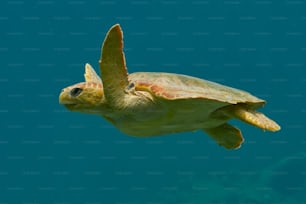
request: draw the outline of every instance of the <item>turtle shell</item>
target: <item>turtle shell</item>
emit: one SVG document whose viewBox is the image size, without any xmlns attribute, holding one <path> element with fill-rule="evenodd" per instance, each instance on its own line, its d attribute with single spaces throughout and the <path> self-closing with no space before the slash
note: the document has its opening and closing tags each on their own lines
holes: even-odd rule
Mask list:
<svg viewBox="0 0 306 204">
<path fill-rule="evenodd" d="M 138 72 L 129 75 L 129 81 L 134 84 L 136 91 L 145 91 L 149 92 L 154 96 L 167 100 L 190 99 L 203 99 L 227 103 L 231 104 L 244 103 L 250 104 L 256 108 L 260 107 L 265 104 L 265 101 L 256 97 L 245 91 L 229 87 L 216 83 L 198 78 L 185 75 L 167 73 L 149 72 Z"/>
</svg>

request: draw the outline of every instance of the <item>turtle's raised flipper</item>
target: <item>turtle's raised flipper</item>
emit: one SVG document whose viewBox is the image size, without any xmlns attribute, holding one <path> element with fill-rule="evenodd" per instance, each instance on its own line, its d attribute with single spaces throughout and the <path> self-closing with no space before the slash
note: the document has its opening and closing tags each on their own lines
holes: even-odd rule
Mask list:
<svg viewBox="0 0 306 204">
<path fill-rule="evenodd" d="M 115 24 L 117 25 L 112 26 L 108 32 L 104 40 L 102 47 L 100 60 L 99 61 L 101 78 L 103 83 L 105 98 L 108 102 L 108 104 L 116 106 L 122 99 L 125 93 L 124 91 L 128 85 L 128 75 L 126 67 L 124 54 L 123 51 L 123 36 L 122 31 L 119 24 Z"/>
<path fill-rule="evenodd" d="M 101 78 L 97 75 L 95 71 L 90 64 L 87 63 L 85 66 L 85 75 L 84 73 L 85 81 L 87 82 L 102 83 Z"/>
<path fill-rule="evenodd" d="M 262 113 L 258 112 L 254 110 L 250 109 L 243 105 L 234 105 L 228 108 L 231 108 L 227 110 L 227 114 L 233 115 L 231 116 L 247 123 L 255 126 L 264 130 L 273 131 L 277 131 L 281 129 L 279 125 L 274 121 L 269 118 Z"/>
<path fill-rule="evenodd" d="M 228 124 L 223 124 L 219 126 L 214 128 L 205 128 L 204 131 L 220 145 L 228 149 L 237 149 L 240 147 L 244 140 L 241 133 L 239 129 Z"/>
</svg>

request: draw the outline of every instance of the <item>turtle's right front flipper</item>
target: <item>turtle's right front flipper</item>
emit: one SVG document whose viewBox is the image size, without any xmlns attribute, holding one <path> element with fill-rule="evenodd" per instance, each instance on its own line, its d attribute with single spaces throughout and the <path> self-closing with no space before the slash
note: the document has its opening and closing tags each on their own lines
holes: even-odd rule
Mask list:
<svg viewBox="0 0 306 204">
<path fill-rule="evenodd" d="M 100 61 L 99 59 L 101 77 L 104 89 L 105 99 L 109 102 L 107 103 L 115 106 L 122 101 L 125 93 L 124 91 L 128 84 L 128 75 L 126 67 L 124 54 L 123 51 L 123 36 L 122 31 L 119 24 L 115 24 L 117 25 L 112 26 L 108 32 L 104 40 L 102 47 Z"/>
</svg>

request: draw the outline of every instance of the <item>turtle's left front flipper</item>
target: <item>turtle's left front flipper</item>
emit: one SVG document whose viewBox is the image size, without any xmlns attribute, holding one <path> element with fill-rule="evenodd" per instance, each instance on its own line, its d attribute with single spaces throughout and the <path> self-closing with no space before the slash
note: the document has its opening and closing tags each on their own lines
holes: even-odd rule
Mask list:
<svg viewBox="0 0 306 204">
<path fill-rule="evenodd" d="M 128 84 L 128 75 L 125 62 L 125 57 L 123 51 L 123 36 L 121 28 L 119 24 L 115 24 L 117 25 L 112 26 L 108 32 L 105 38 L 102 46 L 101 55 L 99 62 L 100 66 L 100 72 L 103 85 L 105 98 L 108 102 L 108 104 L 116 105 L 121 102 L 124 95 L 124 91 Z"/>
</svg>

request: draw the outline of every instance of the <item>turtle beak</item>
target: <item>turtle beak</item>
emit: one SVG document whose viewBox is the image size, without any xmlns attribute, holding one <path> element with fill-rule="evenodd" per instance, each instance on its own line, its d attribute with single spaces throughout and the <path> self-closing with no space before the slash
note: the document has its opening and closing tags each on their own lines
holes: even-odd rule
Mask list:
<svg viewBox="0 0 306 204">
<path fill-rule="evenodd" d="M 64 89 L 63 89 L 60 94 L 59 97 L 59 104 L 65 104 L 65 97 L 66 99 L 65 94 L 66 96 Z"/>
<path fill-rule="evenodd" d="M 72 100 L 70 95 L 69 92 L 64 89 L 63 89 L 59 96 L 59 104 L 61 104 L 65 106 L 68 110 L 73 111 L 77 109 L 78 105 L 79 104 L 74 103 L 76 102 Z"/>
<path fill-rule="evenodd" d="M 69 92 L 65 91 L 65 89 L 63 89 L 60 94 L 59 97 L 59 103 L 65 105 L 70 104 L 74 104 L 76 103 L 71 100 L 71 95 L 70 97 Z"/>
</svg>

